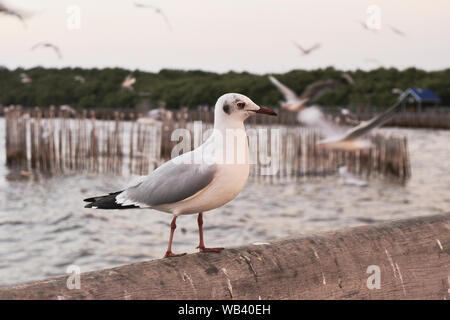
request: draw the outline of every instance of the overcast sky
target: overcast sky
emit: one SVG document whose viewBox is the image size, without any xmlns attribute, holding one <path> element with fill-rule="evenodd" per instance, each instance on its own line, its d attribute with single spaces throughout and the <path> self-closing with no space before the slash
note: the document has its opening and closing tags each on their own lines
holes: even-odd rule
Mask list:
<svg viewBox="0 0 450 320">
<path fill-rule="evenodd" d="M 232 70 L 262 73 L 286 71 L 299 68 L 308 69 L 330 66 L 342 69 L 373 68 L 378 66 L 377 59 L 383 66 L 403 68 L 411 66 L 432 70 L 450 67 L 450 0 L 419 1 L 415 0 L 380 0 L 376 1 L 354 0 L 221 0 L 136 0 L 136 2 L 154 5 L 165 11 L 173 27 L 173 31 L 169 30 L 162 17 L 149 9 L 137 9 L 131 0 L 6 0 L 0 0 L 4 4 L 35 13 L 28 21 L 26 29 L 16 18 L 0 15 L 0 64 L 10 68 L 35 66 L 58 67 L 71 66 L 94 67 L 120 67 L 153 71 L 157 71 L 163 68 L 198 69 L 221 72 Z M 365 30 L 357 21 L 375 17 L 365 13 L 369 5 L 377 5 L 381 12 L 381 29 L 377 32 Z M 46 49 L 29 50 L 32 45 L 40 41 L 49 41 L 58 45 L 65 56 L 59 60 L 54 53 Z M 66 12 L 72 4 L 81 10 L 80 29 L 68 29 L 68 24 L 74 16 Z M 308 56 L 301 56 L 292 41 L 308 47 L 320 42 L 322 47 Z M 392 32 L 389 24 L 408 34 L 403 37 Z"/>
</svg>

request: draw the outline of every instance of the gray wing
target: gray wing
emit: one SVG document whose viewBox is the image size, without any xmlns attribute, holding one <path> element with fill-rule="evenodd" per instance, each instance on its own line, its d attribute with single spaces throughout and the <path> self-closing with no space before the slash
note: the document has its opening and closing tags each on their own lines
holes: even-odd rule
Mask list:
<svg viewBox="0 0 450 320">
<path fill-rule="evenodd" d="M 57 46 L 52 44 L 51 47 L 54 50 L 58 57 L 59 58 L 61 59 L 63 57 L 61 51 Z"/>
<path fill-rule="evenodd" d="M 302 51 L 303 54 L 306 54 L 307 50 L 303 48 L 303 47 L 294 41 L 292 41 L 295 46 L 301 51 Z"/>
<path fill-rule="evenodd" d="M 217 165 L 183 164 L 177 164 L 170 160 L 164 164 L 147 176 L 142 178 L 133 186 L 131 186 L 117 196 L 117 202 L 125 204 L 132 203 L 151 207 L 160 205 L 174 203 L 189 198 L 210 184 L 216 174 Z"/>
<path fill-rule="evenodd" d="M 296 93 L 286 86 L 280 82 L 274 77 L 272 76 L 268 76 L 269 80 L 275 85 L 284 96 L 286 101 L 292 101 L 297 100 L 299 99 Z"/>
<path fill-rule="evenodd" d="M 170 22 L 168 18 L 164 12 L 160 10 L 160 13 L 162 16 L 170 31 L 174 30 L 173 29 Z"/>
<path fill-rule="evenodd" d="M 34 50 L 39 47 L 45 44 L 45 42 L 41 42 L 37 43 L 30 48 L 30 50 Z"/>
<path fill-rule="evenodd" d="M 321 45 L 322 44 L 318 43 L 316 44 L 307 50 L 307 51 L 311 52 L 319 48 L 320 48 Z"/>
<path fill-rule="evenodd" d="M 343 140 L 355 139 L 360 137 L 367 133 L 371 130 L 382 125 L 392 118 L 394 114 L 402 103 L 398 102 L 396 104 L 377 116 L 370 120 L 371 121 L 364 122 L 350 130 L 344 135 Z"/>
<path fill-rule="evenodd" d="M 302 99 L 308 99 L 310 103 L 311 102 L 318 100 L 318 98 L 324 94 L 324 93 L 337 88 L 341 86 L 342 82 L 338 80 L 328 79 L 330 80 L 319 81 L 312 84 L 308 85 L 300 97 Z"/>
</svg>

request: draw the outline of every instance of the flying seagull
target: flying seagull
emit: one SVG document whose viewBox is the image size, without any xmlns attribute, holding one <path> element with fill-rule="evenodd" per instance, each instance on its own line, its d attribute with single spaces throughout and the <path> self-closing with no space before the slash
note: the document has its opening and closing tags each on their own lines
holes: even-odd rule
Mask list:
<svg viewBox="0 0 450 320">
<path fill-rule="evenodd" d="M 399 88 L 392 88 L 391 93 L 394 94 L 399 95 L 399 96 L 403 94 L 404 90 L 403 90 Z"/>
<path fill-rule="evenodd" d="M 355 20 L 355 22 L 359 24 L 366 30 L 371 31 L 376 33 L 379 30 L 376 28 L 370 27 L 366 21 L 359 20 Z"/>
<path fill-rule="evenodd" d="M 172 31 L 173 30 L 169 20 L 168 18 L 162 9 L 159 8 L 151 5 L 134 2 L 135 7 L 143 9 L 153 9 L 156 14 L 160 14 L 163 18 L 167 25 L 170 31 Z"/>
<path fill-rule="evenodd" d="M 30 15 L 23 12 L 21 12 L 17 10 L 11 9 L 1 2 L 0 3 L 0 14 L 2 14 L 12 16 L 18 18 L 25 26 L 25 19 Z"/>
<path fill-rule="evenodd" d="M 61 105 L 59 108 L 59 110 L 63 112 L 67 112 L 71 114 L 76 114 L 76 110 L 71 107 L 72 106 L 66 105 Z"/>
<path fill-rule="evenodd" d="M 364 187 L 368 185 L 367 181 L 361 179 L 354 174 L 348 171 L 348 168 L 345 166 L 341 166 L 338 170 L 339 175 L 341 184 L 346 185 L 353 185 L 361 187 Z"/>
<path fill-rule="evenodd" d="M 272 110 L 257 105 L 250 99 L 243 95 L 235 93 L 228 93 L 219 98 L 215 106 L 215 117 L 213 133 L 202 145 L 192 151 L 183 154 L 170 160 L 159 167 L 148 176 L 141 177 L 123 190 L 98 197 L 90 198 L 83 200 L 90 203 L 85 207 L 99 209 L 123 209 L 146 208 L 159 210 L 173 215 L 168 246 L 165 257 L 172 257 L 184 254 L 173 254 L 171 246 L 178 216 L 198 213 L 199 243 L 198 249 L 202 252 L 219 252 L 224 248 L 206 248 L 203 239 L 203 213 L 219 207 L 234 199 L 243 189 L 249 175 L 248 150 L 247 136 L 245 131 L 244 120 L 254 114 L 277 115 Z M 233 135 L 228 134 L 229 130 L 233 130 Z M 235 144 L 237 139 L 243 142 Z"/>
<path fill-rule="evenodd" d="M 136 81 L 136 78 L 130 75 L 128 75 L 124 80 L 121 85 L 121 86 L 123 90 L 134 90 L 133 85 Z"/>
<path fill-rule="evenodd" d="M 319 49 L 321 45 L 322 44 L 318 43 L 313 46 L 309 48 L 305 48 L 300 45 L 294 41 L 293 40 L 293 44 L 302 52 L 302 55 L 308 55 L 313 51 Z"/>
<path fill-rule="evenodd" d="M 29 76 L 25 73 L 21 73 L 20 75 L 21 83 L 26 84 L 31 83 L 32 81 L 31 77 Z"/>
<path fill-rule="evenodd" d="M 34 50 L 41 47 L 45 48 L 49 48 L 53 50 L 60 60 L 62 58 L 62 54 L 59 48 L 55 45 L 49 42 L 40 42 L 32 46 L 30 50 Z"/>
<path fill-rule="evenodd" d="M 388 25 L 392 32 L 393 32 L 398 35 L 405 37 L 406 37 L 406 33 L 391 25 Z"/>
<path fill-rule="evenodd" d="M 346 131 L 344 131 L 342 127 L 337 127 L 325 119 L 325 116 L 319 108 L 314 106 L 306 109 L 299 113 L 298 120 L 308 125 L 317 127 L 322 131 L 325 136 L 325 139 L 318 141 L 317 146 L 321 148 L 340 150 L 354 150 L 371 148 L 372 144 L 371 141 L 364 137 L 367 133 L 376 128 L 381 126 L 391 119 L 401 104 L 400 99 L 398 102 L 388 109 L 368 121 L 361 122 L 360 124 Z"/>
<path fill-rule="evenodd" d="M 81 83 L 85 83 L 85 79 L 84 77 L 80 75 L 76 75 L 75 77 L 74 75 L 74 81 Z"/>
<path fill-rule="evenodd" d="M 278 88 L 280 92 L 284 95 L 285 101 L 280 102 L 282 108 L 291 111 L 295 112 L 299 112 L 305 108 L 309 106 L 316 101 L 325 93 L 329 91 L 340 87 L 346 82 L 350 84 L 354 84 L 353 80 L 349 74 L 345 73 L 341 75 L 341 79 L 330 79 L 326 80 L 318 81 L 306 87 L 302 94 L 299 96 L 292 90 L 272 76 L 268 76 L 269 80 Z"/>
</svg>

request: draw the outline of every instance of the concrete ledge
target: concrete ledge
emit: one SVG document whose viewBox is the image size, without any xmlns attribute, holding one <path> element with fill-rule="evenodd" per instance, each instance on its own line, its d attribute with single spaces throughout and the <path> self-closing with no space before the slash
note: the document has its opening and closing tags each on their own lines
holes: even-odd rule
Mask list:
<svg viewBox="0 0 450 320">
<path fill-rule="evenodd" d="M 68 276 L 19 285 L 0 288 L 0 299 L 450 299 L 450 214 L 402 220 L 282 240 L 266 245 L 254 245 L 228 249 L 219 254 L 191 254 L 183 257 L 149 261 L 81 274 L 81 289 L 68 290 L 66 284 Z M 381 276 L 380 289 L 368 289 L 366 283 L 372 273 L 367 273 L 367 268 L 371 265 L 379 266 Z"/>
</svg>

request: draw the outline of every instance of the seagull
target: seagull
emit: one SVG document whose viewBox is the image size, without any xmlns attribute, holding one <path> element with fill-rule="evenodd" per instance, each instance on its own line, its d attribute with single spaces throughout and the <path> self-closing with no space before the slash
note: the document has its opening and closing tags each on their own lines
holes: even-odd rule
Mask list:
<svg viewBox="0 0 450 320">
<path fill-rule="evenodd" d="M 398 95 L 402 95 L 404 91 L 402 89 L 398 88 L 392 88 L 391 93 L 394 94 Z"/>
<path fill-rule="evenodd" d="M 80 75 L 76 75 L 75 77 L 74 75 L 74 81 L 81 83 L 85 83 L 85 79 L 84 77 Z"/>
<path fill-rule="evenodd" d="M 405 37 L 406 37 L 406 33 L 391 25 L 388 25 L 392 32 L 393 32 L 398 35 Z"/>
<path fill-rule="evenodd" d="M 31 83 L 32 81 L 31 77 L 29 77 L 26 73 L 22 73 L 20 74 L 21 82 L 21 83 L 26 84 Z"/>
<path fill-rule="evenodd" d="M 26 26 L 25 23 L 25 17 L 26 19 L 29 15 L 26 14 L 17 10 L 12 9 L 7 7 L 7 6 L 0 2 L 0 13 L 3 14 L 13 16 L 17 18 Z"/>
<path fill-rule="evenodd" d="M 343 117 L 346 124 L 351 124 L 356 125 L 360 123 L 361 122 L 356 119 L 356 115 L 346 108 L 341 108 L 340 111 L 340 113 Z"/>
<path fill-rule="evenodd" d="M 130 75 L 128 75 L 124 80 L 121 85 L 122 89 L 127 90 L 133 90 L 133 85 L 136 81 L 136 78 Z"/>
<path fill-rule="evenodd" d="M 173 30 L 169 20 L 164 12 L 159 8 L 151 5 L 145 4 L 143 4 L 135 2 L 135 4 L 134 2 L 135 7 L 143 9 L 149 9 L 147 8 L 153 9 L 156 14 L 160 14 L 162 16 L 166 23 L 170 31 L 172 31 Z"/>
<path fill-rule="evenodd" d="M 343 85 L 343 80 L 350 84 L 354 84 L 353 80 L 349 74 L 345 73 L 341 75 L 342 79 L 330 79 L 326 80 L 318 81 L 306 87 L 300 97 L 292 90 L 272 76 L 268 76 L 269 80 L 274 84 L 285 97 L 285 101 L 280 102 L 282 108 L 291 111 L 295 112 L 299 112 L 310 105 L 325 93 L 329 91 L 337 88 Z"/>
<path fill-rule="evenodd" d="M 173 215 L 168 246 L 164 257 L 172 257 L 184 255 L 173 253 L 171 247 L 177 219 L 180 215 L 194 214 L 198 213 L 199 243 L 198 248 L 200 252 L 219 252 L 224 248 L 206 248 L 203 239 L 203 213 L 219 207 L 234 199 L 241 191 L 246 183 L 249 173 L 248 152 L 248 143 L 243 120 L 254 114 L 277 115 L 270 109 L 258 106 L 249 98 L 241 94 L 229 93 L 221 96 L 216 102 L 214 116 L 214 129 L 212 134 L 203 144 L 192 151 L 183 154 L 174 158 L 160 166 L 148 176 L 140 177 L 123 190 L 102 196 L 89 198 L 83 200 L 90 203 L 85 207 L 99 209 L 123 209 L 146 208 L 159 210 Z M 239 140 L 244 143 L 234 143 Z"/>
<path fill-rule="evenodd" d="M 371 31 L 376 33 L 378 30 L 375 28 L 370 27 L 366 21 L 359 20 L 355 20 L 355 22 L 359 23 L 365 30 Z"/>
<path fill-rule="evenodd" d="M 311 47 L 306 49 L 294 41 L 293 40 L 293 44 L 302 52 L 302 55 L 309 55 L 312 51 L 316 50 L 322 46 L 320 45 L 322 44 L 318 43 Z"/>
<path fill-rule="evenodd" d="M 377 66 L 375 67 L 379 67 L 378 68 L 382 66 L 382 64 L 378 59 L 374 58 L 367 58 L 363 60 L 365 61 L 364 62 L 368 64 L 373 64 Z"/>
<path fill-rule="evenodd" d="M 368 139 L 364 137 L 367 133 L 376 128 L 381 126 L 389 120 L 390 120 L 401 104 L 400 100 L 388 109 L 368 121 L 361 122 L 360 124 L 346 131 L 341 127 L 336 128 L 333 124 L 326 120 L 324 115 L 320 109 L 316 106 L 310 107 L 299 113 L 298 120 L 308 125 L 319 127 L 326 137 L 315 144 L 320 148 L 339 150 L 354 150 L 367 149 L 373 147 L 372 142 Z"/>
<path fill-rule="evenodd" d="M 49 42 L 40 42 L 36 44 L 29 50 L 36 50 L 34 49 L 41 47 L 48 48 L 52 49 L 55 52 L 59 59 L 62 59 L 62 54 L 59 48 L 55 45 Z"/>
<path fill-rule="evenodd" d="M 72 114 L 76 114 L 76 110 L 71 107 L 72 106 L 66 105 L 61 105 L 59 108 L 60 111 L 67 112 Z"/>
<path fill-rule="evenodd" d="M 355 175 L 353 173 L 349 172 L 347 167 L 345 166 L 341 166 L 338 170 L 341 184 L 346 185 L 356 185 L 354 186 L 364 187 L 368 185 L 366 181 L 359 178 Z"/>
<path fill-rule="evenodd" d="M 173 118 L 173 112 L 169 110 L 166 110 L 165 107 L 159 107 L 161 108 L 154 109 L 148 112 L 146 116 L 142 117 L 140 117 L 137 121 L 138 123 L 146 125 L 156 125 L 160 126 L 172 120 Z M 169 128 L 169 125 L 165 127 Z"/>
</svg>

